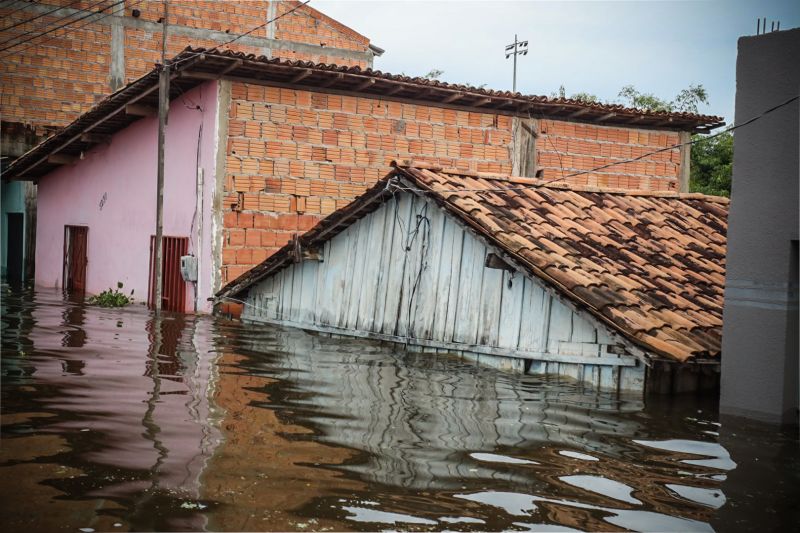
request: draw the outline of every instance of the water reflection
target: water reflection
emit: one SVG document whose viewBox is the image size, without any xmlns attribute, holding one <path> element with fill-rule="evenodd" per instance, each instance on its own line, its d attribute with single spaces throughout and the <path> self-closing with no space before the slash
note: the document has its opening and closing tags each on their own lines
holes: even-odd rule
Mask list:
<svg viewBox="0 0 800 533">
<path fill-rule="evenodd" d="M 691 401 L 641 402 L 590 391 L 563 381 L 505 374 L 439 355 L 409 353 L 382 345 L 190 316 L 154 317 L 139 305 L 116 311 L 94 308 L 46 291 L 19 293 L 4 290 L 2 321 L 2 446 L 0 450 L 1 527 L 5 530 L 126 530 L 365 530 L 388 529 L 439 530 L 705 530 L 759 525 L 758 509 L 741 512 L 755 493 L 763 510 L 781 514 L 773 525 L 796 523 L 797 460 L 797 437 L 746 430 L 736 437 L 710 413 L 714 408 Z M 740 479 L 739 472 L 758 472 Z"/>
</svg>

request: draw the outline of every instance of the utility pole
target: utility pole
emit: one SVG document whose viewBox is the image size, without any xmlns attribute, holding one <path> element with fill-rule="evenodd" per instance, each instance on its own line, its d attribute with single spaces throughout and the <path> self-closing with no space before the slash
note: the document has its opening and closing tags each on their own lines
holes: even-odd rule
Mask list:
<svg viewBox="0 0 800 533">
<path fill-rule="evenodd" d="M 155 287 L 155 315 L 160 315 L 162 307 L 163 253 L 162 247 L 163 235 L 163 201 L 164 179 L 165 147 L 165 132 L 168 118 L 170 71 L 167 61 L 168 4 L 168 0 L 163 0 L 162 43 L 162 68 L 159 79 L 158 149 L 157 164 L 156 233 L 155 242 L 155 273 L 154 277 Z"/>
<path fill-rule="evenodd" d="M 527 55 L 528 51 L 527 47 L 528 45 L 528 41 L 519 41 L 516 33 L 514 43 L 507 45 L 505 48 L 506 59 L 513 56 L 513 80 L 512 91 L 516 93 L 517 55 Z"/>
</svg>

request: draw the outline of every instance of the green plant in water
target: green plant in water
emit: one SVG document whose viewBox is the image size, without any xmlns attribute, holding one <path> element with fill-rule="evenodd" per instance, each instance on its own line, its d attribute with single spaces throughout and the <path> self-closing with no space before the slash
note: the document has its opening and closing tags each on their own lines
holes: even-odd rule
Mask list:
<svg viewBox="0 0 800 533">
<path fill-rule="evenodd" d="M 96 305 L 110 308 L 123 307 L 133 302 L 134 300 L 133 295 L 135 290 L 131 290 L 130 295 L 126 295 L 118 290 L 123 288 L 122 282 L 117 282 L 117 289 L 112 290 L 111 288 L 87 299 L 87 303 L 91 305 Z"/>
</svg>

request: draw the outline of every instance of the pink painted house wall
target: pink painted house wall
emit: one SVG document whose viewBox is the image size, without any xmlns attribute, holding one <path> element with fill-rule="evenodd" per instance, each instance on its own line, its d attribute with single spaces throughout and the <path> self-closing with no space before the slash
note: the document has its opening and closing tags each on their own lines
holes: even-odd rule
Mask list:
<svg viewBox="0 0 800 533">
<path fill-rule="evenodd" d="M 155 233 L 156 209 L 157 118 L 143 118 L 113 136 L 110 144 L 99 144 L 86 153 L 83 159 L 73 165 L 65 165 L 39 180 L 36 252 L 36 283 L 48 287 L 62 287 L 64 236 L 64 225 L 88 226 L 87 293 L 96 294 L 122 281 L 125 293 L 134 288 L 137 302 L 146 302 L 149 279 L 150 236 Z M 203 230 L 199 272 L 198 311 L 210 312 L 211 307 L 207 300 L 212 294 L 212 196 L 214 188 L 218 85 L 209 81 L 171 102 L 166 138 L 163 235 L 190 237 L 189 254 L 198 255 L 197 219 L 195 219 L 198 157 L 204 175 Z M 190 282 L 186 290 L 186 311 L 194 308 L 195 288 Z"/>
</svg>

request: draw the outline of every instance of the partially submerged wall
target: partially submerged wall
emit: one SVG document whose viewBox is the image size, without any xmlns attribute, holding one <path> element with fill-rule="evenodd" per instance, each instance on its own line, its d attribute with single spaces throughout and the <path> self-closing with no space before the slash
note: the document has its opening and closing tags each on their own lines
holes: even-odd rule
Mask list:
<svg viewBox="0 0 800 533">
<path fill-rule="evenodd" d="M 88 226 L 87 292 L 97 293 L 123 282 L 125 292 L 135 289 L 135 298 L 141 302 L 146 300 L 148 287 L 150 238 L 155 232 L 157 149 L 157 117 L 139 120 L 113 136 L 109 144 L 98 144 L 73 165 L 65 165 L 40 180 L 38 188 L 38 208 L 36 259 L 36 283 L 48 287 L 63 287 L 64 225 Z M 199 308 L 210 311 L 206 299 L 213 294 L 211 284 L 211 209 L 214 186 L 214 139 L 216 115 L 217 83 L 210 82 L 190 91 L 171 103 L 166 140 L 164 200 L 164 235 L 190 237 L 189 252 L 196 254 L 199 247 L 197 228 L 202 215 L 203 227 L 199 279 Z M 205 184 L 203 202 L 206 207 L 201 214 L 195 213 L 198 164 L 203 170 Z M 186 309 L 192 309 L 195 293 L 187 287 Z"/>
<path fill-rule="evenodd" d="M 485 266 L 486 257 L 492 250 L 430 202 L 405 192 L 400 194 L 325 243 L 319 251 L 320 260 L 310 259 L 285 268 L 250 288 L 242 318 L 416 345 L 436 351 L 462 354 L 487 364 L 535 373 L 551 373 L 569 376 L 605 389 L 644 391 L 645 367 L 641 361 L 624 353 L 624 347 L 603 328 L 576 312 L 533 279 L 519 273 Z"/>
<path fill-rule="evenodd" d="M 391 160 L 411 158 L 448 167 L 511 174 L 514 167 L 514 126 L 515 119 L 508 115 L 371 98 L 271 87 L 233 82 L 224 187 L 224 228 L 221 284 L 228 283 L 268 257 L 297 232 L 306 231 L 325 215 L 341 208 L 389 172 Z M 680 173 L 680 149 L 674 148 L 642 159 L 569 178 L 570 175 L 677 144 L 679 135 L 673 132 L 587 124 L 532 118 L 527 120 L 535 130 L 535 157 L 541 177 L 552 181 L 563 177 L 568 183 L 617 188 L 663 190 L 676 190 Z"/>
<path fill-rule="evenodd" d="M 800 104 L 795 100 L 736 132 L 734 139 L 733 185 L 729 221 L 724 320 L 720 409 L 722 413 L 742 415 L 774 422 L 798 424 L 799 367 L 798 356 L 798 201 L 800 174 Z M 800 85 L 800 28 L 751 37 L 743 37 L 738 41 L 736 116 L 744 119 L 758 116 L 768 109 L 797 96 Z"/>
</svg>

